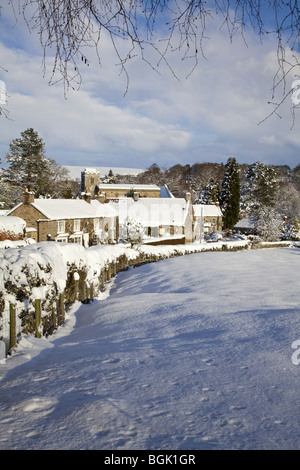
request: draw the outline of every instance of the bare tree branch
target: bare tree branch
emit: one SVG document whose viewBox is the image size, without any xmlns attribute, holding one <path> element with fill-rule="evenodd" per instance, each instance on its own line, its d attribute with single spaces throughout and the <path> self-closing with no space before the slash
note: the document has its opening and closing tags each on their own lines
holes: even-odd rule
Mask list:
<svg viewBox="0 0 300 470">
<path fill-rule="evenodd" d="M 281 105 L 290 92 L 286 92 L 287 77 L 300 67 L 299 59 L 300 41 L 300 13 L 297 0 L 213 0 L 209 1 L 201 0 L 10 0 L 16 16 L 21 15 L 24 19 L 30 32 L 37 32 L 43 52 L 43 63 L 44 75 L 49 67 L 46 60 L 50 56 L 54 57 L 49 83 L 62 82 L 66 93 L 69 88 L 79 89 L 82 81 L 82 67 L 89 66 L 88 52 L 91 48 L 95 50 L 101 66 L 102 38 L 103 33 L 107 32 L 115 52 L 120 70 L 126 77 L 126 94 L 129 84 L 129 74 L 126 67 L 131 58 L 138 56 L 154 70 L 159 72 L 158 67 L 162 62 L 168 66 L 172 73 L 176 75 L 168 60 L 170 52 L 178 55 L 181 60 L 192 61 L 187 77 L 197 65 L 199 54 L 205 57 L 203 42 L 206 38 L 208 20 L 216 21 L 216 26 L 221 22 L 221 28 L 226 28 L 230 41 L 239 33 L 246 43 L 245 34 L 250 27 L 257 34 L 261 41 L 268 35 L 276 36 L 278 70 L 273 78 L 272 101 L 282 86 L 282 98 L 277 106 Z M 127 41 L 129 46 L 126 53 L 121 52 L 119 38 Z M 147 51 L 154 51 L 158 58 L 156 66 L 152 59 L 148 59 Z M 291 59 L 287 54 L 287 50 L 296 51 Z"/>
</svg>

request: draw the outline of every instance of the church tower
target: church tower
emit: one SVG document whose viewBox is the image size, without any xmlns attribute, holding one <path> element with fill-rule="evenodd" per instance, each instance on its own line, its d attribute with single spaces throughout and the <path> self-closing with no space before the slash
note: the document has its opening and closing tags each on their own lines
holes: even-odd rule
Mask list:
<svg viewBox="0 0 300 470">
<path fill-rule="evenodd" d="M 81 192 L 90 193 L 92 197 L 93 197 L 98 194 L 99 187 L 100 181 L 100 172 L 93 168 L 88 168 L 81 172 Z"/>
</svg>

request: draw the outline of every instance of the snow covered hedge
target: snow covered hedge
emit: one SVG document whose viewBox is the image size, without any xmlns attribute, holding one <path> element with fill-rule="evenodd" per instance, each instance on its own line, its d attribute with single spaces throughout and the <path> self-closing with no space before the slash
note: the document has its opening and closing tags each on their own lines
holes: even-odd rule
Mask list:
<svg viewBox="0 0 300 470">
<path fill-rule="evenodd" d="M 0 241 L 9 240 L 14 241 L 19 240 L 23 240 L 26 226 L 26 222 L 22 219 L 18 217 L 10 216 L 0 216 Z"/>
<path fill-rule="evenodd" d="M 16 317 L 16 335 L 20 335 L 24 332 L 29 333 L 36 331 L 36 300 L 40 300 L 41 316 L 39 327 L 41 335 L 46 335 L 64 321 L 61 309 L 77 300 L 83 301 L 90 298 L 96 298 L 106 282 L 113 275 L 130 265 L 136 265 L 196 252 L 247 249 L 251 247 L 249 240 L 229 242 L 222 241 L 210 244 L 170 245 L 156 246 L 138 245 L 132 248 L 128 245 L 99 245 L 87 248 L 77 244 L 49 242 L 43 242 L 23 247 L 4 250 L 0 254 L 0 339 L 9 342 L 10 306 L 13 306 Z"/>
<path fill-rule="evenodd" d="M 41 300 L 41 334 L 48 334 L 56 325 L 55 315 L 57 311 L 60 294 L 64 295 L 64 304 L 74 302 L 75 281 L 77 281 L 79 291 L 77 298 L 83 301 L 89 289 L 93 288 L 95 296 L 103 283 L 103 272 L 110 267 L 112 263 L 118 262 L 126 254 L 126 259 L 137 258 L 138 253 L 120 245 L 115 246 L 103 245 L 86 249 L 82 245 L 50 242 L 44 242 L 22 247 L 3 250 L 0 257 L 0 339 L 6 338 L 8 334 L 9 314 L 9 306 L 13 305 L 16 312 L 16 329 L 18 334 L 25 330 L 32 333 L 35 329 L 35 299 Z"/>
</svg>

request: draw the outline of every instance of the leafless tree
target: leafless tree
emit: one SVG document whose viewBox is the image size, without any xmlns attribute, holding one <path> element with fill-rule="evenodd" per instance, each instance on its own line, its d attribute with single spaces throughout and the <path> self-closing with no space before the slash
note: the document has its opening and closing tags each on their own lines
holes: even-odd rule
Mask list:
<svg viewBox="0 0 300 470">
<path fill-rule="evenodd" d="M 246 29 L 250 26 L 262 40 L 267 35 L 275 35 L 277 42 L 277 53 L 278 69 L 273 79 L 272 90 L 272 102 L 274 108 L 271 114 L 276 113 L 283 102 L 292 91 L 286 89 L 287 76 L 298 77 L 299 71 L 300 19 L 298 0 L 128 0 L 10 0 L 17 19 L 21 16 L 26 20 L 29 30 L 38 32 L 43 53 L 43 62 L 45 69 L 48 55 L 55 55 L 50 83 L 61 80 L 66 90 L 70 87 L 78 88 L 82 80 L 82 66 L 89 66 L 88 53 L 90 48 L 94 48 L 100 63 L 103 34 L 107 33 L 114 48 L 120 69 L 127 77 L 126 91 L 129 83 L 129 76 L 127 66 L 132 57 L 138 56 L 156 70 L 159 63 L 163 62 L 175 73 L 168 59 L 170 51 L 178 55 L 181 60 L 192 60 L 187 75 L 197 66 L 199 55 L 204 54 L 203 42 L 207 34 L 208 22 L 215 21 L 217 25 L 227 29 L 230 40 L 239 33 L 245 39 Z M 128 42 L 129 46 L 124 54 L 119 41 L 120 37 Z M 280 88 L 280 96 L 278 101 L 274 101 Z M 157 55 L 157 60 L 152 57 L 153 50 Z M 147 53 L 151 49 L 150 59 Z"/>
</svg>

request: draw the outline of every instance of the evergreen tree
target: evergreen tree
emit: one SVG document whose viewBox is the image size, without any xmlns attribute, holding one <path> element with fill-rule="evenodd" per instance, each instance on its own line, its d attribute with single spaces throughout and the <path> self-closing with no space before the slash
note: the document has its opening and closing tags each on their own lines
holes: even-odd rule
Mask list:
<svg viewBox="0 0 300 470">
<path fill-rule="evenodd" d="M 206 186 L 201 192 L 199 196 L 199 199 L 194 203 L 197 204 L 206 204 L 204 205 L 211 204 L 216 204 L 216 203 L 219 199 L 219 186 L 217 182 L 212 178 Z"/>
<path fill-rule="evenodd" d="M 30 128 L 21 133 L 21 137 L 14 140 L 10 143 L 9 150 L 5 158 L 10 166 L 2 171 L 2 187 L 4 184 L 9 187 L 10 199 L 7 205 L 12 206 L 20 201 L 23 193 L 26 188 L 34 192 L 35 197 L 57 197 L 66 196 L 66 190 L 70 198 L 68 188 L 69 184 L 68 175 L 68 171 L 64 168 L 56 164 L 55 160 L 45 157 L 45 144 L 34 129 Z"/>
<path fill-rule="evenodd" d="M 45 145 L 43 141 L 33 129 L 29 128 L 21 133 L 21 137 L 14 140 L 10 143 L 9 150 L 6 156 L 6 159 L 9 164 L 9 167 L 5 173 L 6 180 L 11 184 L 17 194 L 22 193 L 26 187 L 34 192 L 38 196 L 44 193 L 43 188 L 48 178 L 50 171 L 50 162 L 45 156 Z"/>
<path fill-rule="evenodd" d="M 222 184 L 221 199 L 221 206 L 223 213 L 223 225 L 224 229 L 232 229 L 239 219 L 239 211 L 240 189 L 240 183 L 239 170 L 238 165 L 234 157 L 230 157 L 227 162 L 225 168 L 225 172 Z"/>
<path fill-rule="evenodd" d="M 266 206 L 269 207 L 273 207 L 275 203 L 277 182 L 275 169 L 273 167 L 257 162 L 247 167 L 245 174 L 245 182 L 243 185 L 241 193 L 241 209 L 245 214 L 253 215 L 261 208 Z"/>
</svg>

